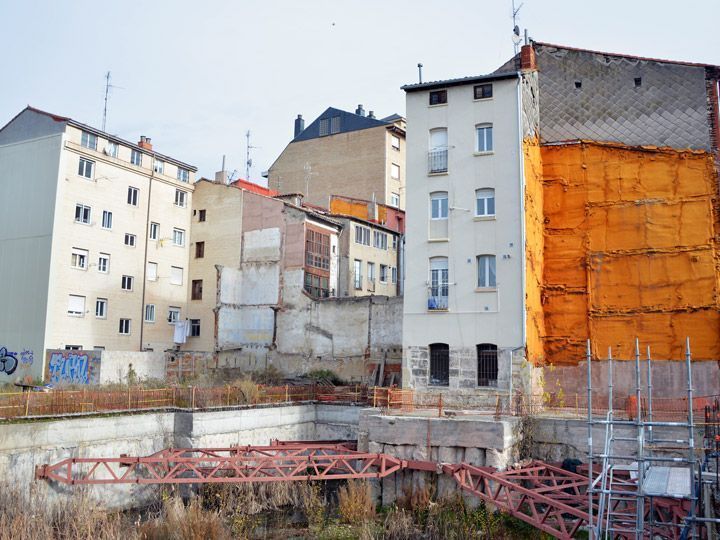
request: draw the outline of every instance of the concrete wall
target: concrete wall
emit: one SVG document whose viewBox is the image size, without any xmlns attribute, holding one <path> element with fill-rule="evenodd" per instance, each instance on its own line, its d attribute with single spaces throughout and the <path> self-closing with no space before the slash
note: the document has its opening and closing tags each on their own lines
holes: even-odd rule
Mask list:
<svg viewBox="0 0 720 540">
<path fill-rule="evenodd" d="M 228 447 L 232 445 L 267 445 L 274 437 L 282 440 L 351 439 L 356 437 L 360 408 L 309 404 L 309 405 L 275 406 L 207 412 L 174 412 L 94 417 L 0 425 L 0 476 L 6 482 L 16 484 L 26 495 L 31 489 L 50 498 L 76 491 L 80 488 L 33 480 L 35 466 L 72 457 L 118 457 L 122 453 L 134 456 L 147 455 L 168 447 Z M 93 486 L 89 488 L 89 495 L 108 508 L 132 508 L 147 503 L 159 494 L 159 486 L 118 485 L 114 486 Z"/>
<path fill-rule="evenodd" d="M 136 380 L 155 379 L 166 379 L 166 353 L 162 351 L 102 351 L 100 370 L 100 384 L 117 383 L 129 383 L 128 375 L 132 371 Z"/>
</svg>

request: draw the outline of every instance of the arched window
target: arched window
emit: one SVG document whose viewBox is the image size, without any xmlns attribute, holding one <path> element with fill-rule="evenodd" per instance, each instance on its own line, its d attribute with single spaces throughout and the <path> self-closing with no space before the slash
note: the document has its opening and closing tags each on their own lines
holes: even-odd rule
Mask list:
<svg viewBox="0 0 720 540">
<path fill-rule="evenodd" d="M 476 216 L 495 216 L 495 190 L 491 188 L 476 189 Z"/>
<path fill-rule="evenodd" d="M 430 288 L 428 302 L 428 310 L 448 310 L 448 286 L 449 280 L 448 265 L 448 261 L 447 257 L 434 257 L 430 259 Z"/>
<path fill-rule="evenodd" d="M 496 345 L 484 343 L 476 346 L 477 351 L 478 373 L 478 386 L 491 387 L 497 387 L 498 369 L 498 353 Z"/>
<path fill-rule="evenodd" d="M 431 219 L 435 220 L 446 219 L 448 218 L 448 192 L 434 192 L 430 194 L 431 210 Z"/>
<path fill-rule="evenodd" d="M 429 345 L 430 351 L 430 373 L 429 384 L 436 386 L 449 386 L 449 345 L 444 343 L 434 343 Z"/>
<path fill-rule="evenodd" d="M 447 172 L 448 168 L 448 137 L 447 128 L 435 128 L 430 131 L 428 159 L 428 171 L 430 174 Z"/>
</svg>

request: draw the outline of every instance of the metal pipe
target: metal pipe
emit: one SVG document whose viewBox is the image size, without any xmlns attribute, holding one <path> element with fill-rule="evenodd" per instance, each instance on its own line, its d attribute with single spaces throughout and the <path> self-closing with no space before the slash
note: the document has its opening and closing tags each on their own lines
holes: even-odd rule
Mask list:
<svg viewBox="0 0 720 540">
<path fill-rule="evenodd" d="M 640 365 L 640 359 L 639 340 L 636 336 L 635 345 L 635 365 L 636 387 L 636 411 L 637 433 L 637 460 L 638 466 L 637 493 L 638 497 L 636 503 L 636 531 L 635 535 L 638 540 L 642 537 L 643 533 L 644 517 L 644 506 L 643 483 L 645 472 L 645 463 L 643 459 L 644 449 L 644 427 L 642 421 L 641 394 Z"/>
<path fill-rule="evenodd" d="M 588 479 L 589 483 L 587 492 L 588 496 L 588 511 L 589 519 L 588 524 L 589 536 L 589 540 L 594 540 L 593 517 L 593 491 L 593 445 L 592 428 L 593 424 L 592 417 L 592 386 L 591 377 L 592 373 L 591 362 L 591 343 L 588 338 L 586 348 L 587 380 L 587 393 L 588 429 L 587 441 L 588 445 Z"/>
<path fill-rule="evenodd" d="M 688 412 L 688 460 L 690 464 L 691 477 L 694 483 L 695 466 L 696 460 L 694 450 L 694 426 L 693 399 L 692 376 L 691 358 L 690 341 L 689 337 L 686 337 L 685 358 L 686 362 L 687 376 Z M 695 486 L 691 487 L 691 501 L 688 518 L 688 523 L 691 525 L 695 518 L 695 511 L 697 496 Z"/>
</svg>

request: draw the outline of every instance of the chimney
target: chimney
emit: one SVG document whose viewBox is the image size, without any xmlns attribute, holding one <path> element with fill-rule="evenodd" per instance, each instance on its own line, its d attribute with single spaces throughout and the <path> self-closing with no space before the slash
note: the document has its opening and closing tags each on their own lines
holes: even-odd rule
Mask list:
<svg viewBox="0 0 720 540">
<path fill-rule="evenodd" d="M 374 118 L 376 118 L 374 113 L 375 112 L 371 110 L 368 114 L 368 118 L 376 119 Z"/>
<path fill-rule="evenodd" d="M 358 104 L 358 106 L 355 112 L 356 115 L 365 116 L 365 111 L 362 104 Z"/>
<path fill-rule="evenodd" d="M 294 126 L 294 137 L 297 137 L 305 128 L 305 122 L 301 114 L 298 114 L 297 118 L 295 119 Z"/>
<path fill-rule="evenodd" d="M 138 146 L 143 149 L 152 150 L 152 145 L 151 138 L 141 135 L 139 143 L 138 141 Z"/>
<path fill-rule="evenodd" d="M 228 176 L 227 171 L 223 170 L 215 173 L 215 183 L 226 184 L 228 183 Z"/>
<path fill-rule="evenodd" d="M 535 53 L 533 48 L 531 44 L 527 44 L 522 46 L 520 54 L 520 70 L 537 70 L 536 62 Z"/>
</svg>

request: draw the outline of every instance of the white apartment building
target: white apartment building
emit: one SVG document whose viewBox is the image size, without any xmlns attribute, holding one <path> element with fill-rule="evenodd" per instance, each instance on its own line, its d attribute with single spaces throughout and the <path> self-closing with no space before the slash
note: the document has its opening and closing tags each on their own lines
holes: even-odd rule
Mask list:
<svg viewBox="0 0 720 540">
<path fill-rule="evenodd" d="M 46 349 L 162 350 L 173 347 L 173 321 L 186 316 L 191 200 L 196 168 L 154 151 L 149 137 L 134 144 L 71 119 L 27 107 L 0 130 L 0 197 L 5 203 L 0 216 L 0 295 L 6 308 L 0 311 L 0 345 L 8 351 L 30 351 L 30 360 L 21 375 L 40 377 Z M 0 373 L 0 380 L 16 380 L 18 374 Z"/>
<path fill-rule="evenodd" d="M 409 85 L 402 88 L 407 92 L 407 210 L 405 286 L 403 330 L 403 385 L 415 388 L 435 391 L 452 390 L 458 394 L 477 395 L 488 389 L 494 393 L 511 389 L 511 365 L 520 363 L 525 345 L 523 181 L 523 123 L 521 102 L 525 86 L 523 78 L 516 70 L 484 76 Z"/>
</svg>

